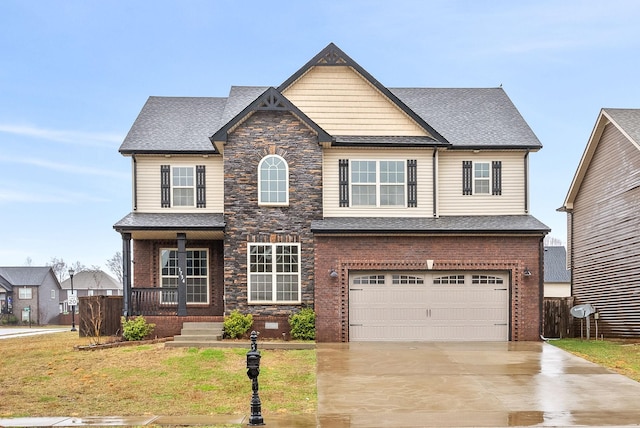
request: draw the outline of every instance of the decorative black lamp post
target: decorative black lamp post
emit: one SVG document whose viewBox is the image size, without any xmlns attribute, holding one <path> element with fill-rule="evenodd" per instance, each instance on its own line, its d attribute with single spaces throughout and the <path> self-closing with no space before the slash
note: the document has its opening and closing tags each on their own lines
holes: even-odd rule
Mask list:
<svg viewBox="0 0 640 428">
<path fill-rule="evenodd" d="M 265 425 L 261 412 L 261 402 L 258 393 L 259 386 L 258 383 L 258 378 L 260 370 L 260 360 L 261 356 L 260 353 L 257 349 L 257 339 L 258 333 L 253 330 L 250 337 L 251 341 L 251 350 L 247 354 L 247 375 L 252 381 L 252 386 L 251 413 L 248 425 L 253 426 Z"/>
<path fill-rule="evenodd" d="M 75 321 L 75 305 L 76 298 L 74 293 L 73 282 L 73 277 L 75 272 L 73 268 L 70 268 L 69 271 L 71 287 L 71 299 L 67 299 L 72 301 L 71 302 L 71 303 L 75 303 L 72 305 L 72 312 L 71 310 L 72 320 L 72 326 L 71 331 L 78 331 L 76 330 Z"/>
</svg>

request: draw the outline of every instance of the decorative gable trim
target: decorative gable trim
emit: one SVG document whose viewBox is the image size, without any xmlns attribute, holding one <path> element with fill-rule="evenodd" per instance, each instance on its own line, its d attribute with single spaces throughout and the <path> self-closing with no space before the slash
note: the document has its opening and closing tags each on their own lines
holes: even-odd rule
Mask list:
<svg viewBox="0 0 640 428">
<path fill-rule="evenodd" d="M 300 120 L 318 136 L 319 143 L 330 143 L 334 140 L 331 136 L 300 110 L 275 88 L 270 87 L 237 115 L 210 137 L 211 143 L 220 142 L 226 142 L 228 138 L 228 134 L 257 111 L 275 111 L 290 112 Z"/>
<path fill-rule="evenodd" d="M 421 127 L 438 142 L 444 144 L 451 145 L 446 139 L 388 89 L 333 43 L 332 42 L 283 83 L 278 87 L 278 91 L 282 92 L 289 87 L 312 68 L 318 66 L 349 66 L 359 74 Z"/>
</svg>

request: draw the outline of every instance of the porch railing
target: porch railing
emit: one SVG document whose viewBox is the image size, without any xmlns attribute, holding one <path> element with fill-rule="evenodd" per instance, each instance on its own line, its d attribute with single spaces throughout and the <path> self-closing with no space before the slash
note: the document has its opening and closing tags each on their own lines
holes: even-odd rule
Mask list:
<svg viewBox="0 0 640 428">
<path fill-rule="evenodd" d="M 137 287 L 131 289 L 131 315 L 153 316 L 158 315 L 177 315 L 178 303 L 178 287 Z"/>
</svg>

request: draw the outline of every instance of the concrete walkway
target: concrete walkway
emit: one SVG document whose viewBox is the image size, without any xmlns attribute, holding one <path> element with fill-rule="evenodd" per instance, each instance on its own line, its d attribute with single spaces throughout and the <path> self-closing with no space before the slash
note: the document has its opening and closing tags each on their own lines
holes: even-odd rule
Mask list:
<svg viewBox="0 0 640 428">
<path fill-rule="evenodd" d="M 0 330 L 0 339 L 4 339 L 37 335 L 42 334 L 48 334 L 52 333 L 65 332 L 70 330 L 70 328 L 53 328 L 31 327 L 33 328 L 25 327 L 2 327 Z"/>
</svg>

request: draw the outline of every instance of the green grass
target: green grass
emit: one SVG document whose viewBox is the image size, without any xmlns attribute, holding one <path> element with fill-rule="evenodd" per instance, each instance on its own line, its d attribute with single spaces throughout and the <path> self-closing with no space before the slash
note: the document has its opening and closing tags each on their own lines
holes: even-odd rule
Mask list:
<svg viewBox="0 0 640 428">
<path fill-rule="evenodd" d="M 608 368 L 640 382 L 640 343 L 634 343 L 626 341 L 598 340 L 563 339 L 556 341 L 550 341 L 549 343 L 581 357 L 587 360 Z"/>
<path fill-rule="evenodd" d="M 88 339 L 78 338 L 77 333 L 65 332 L 46 335 L 6 339 L 0 344 L 3 362 L 0 366 L 0 417 L 74 416 L 205 415 L 229 414 L 234 415 L 250 414 L 251 383 L 246 374 L 246 349 L 203 349 L 165 348 L 163 344 L 141 345 L 90 351 L 76 351 L 73 346 L 88 344 Z M 275 350 L 261 350 L 260 394 L 263 416 L 315 413 L 317 400 L 315 371 L 316 363 L 316 350 L 291 351 Z"/>
</svg>

